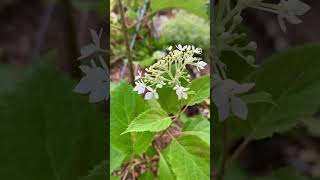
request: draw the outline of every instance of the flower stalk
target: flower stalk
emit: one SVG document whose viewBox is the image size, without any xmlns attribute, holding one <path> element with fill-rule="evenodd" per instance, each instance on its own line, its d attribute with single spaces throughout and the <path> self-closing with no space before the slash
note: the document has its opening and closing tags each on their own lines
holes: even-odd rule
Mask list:
<svg viewBox="0 0 320 180">
<path fill-rule="evenodd" d="M 131 85 L 134 85 L 134 73 L 132 59 L 131 51 L 129 41 L 129 36 L 127 26 L 125 20 L 123 6 L 121 0 L 118 0 L 118 6 L 120 14 L 120 19 L 122 26 L 122 30 L 124 37 L 126 49 L 128 61 L 129 75 L 129 81 Z"/>
</svg>

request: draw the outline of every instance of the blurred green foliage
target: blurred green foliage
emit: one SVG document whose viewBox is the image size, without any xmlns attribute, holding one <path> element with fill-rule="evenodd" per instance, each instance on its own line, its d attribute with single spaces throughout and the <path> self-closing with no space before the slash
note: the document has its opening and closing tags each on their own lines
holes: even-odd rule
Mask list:
<svg viewBox="0 0 320 180">
<path fill-rule="evenodd" d="M 38 60 L 39 62 L 28 70 L 24 71 L 11 67 L 0 66 L 0 74 L 5 76 L 0 76 L 2 83 L 8 84 L 4 90 L 1 85 L 0 98 L 0 174 L 1 179 L 20 180 L 78 180 L 79 178 L 87 175 L 89 171 L 106 159 L 107 144 L 106 137 L 107 133 L 106 122 L 103 113 L 91 104 L 87 103 L 86 98 L 71 92 L 76 83 L 69 79 L 67 75 L 57 70 L 54 62 L 57 59 L 52 53 Z"/>
<path fill-rule="evenodd" d="M 174 18 L 172 18 L 165 22 L 161 26 L 161 35 L 164 40 L 167 44 L 192 44 L 203 49 L 206 52 L 208 52 L 210 45 L 210 30 L 209 23 L 203 19 L 199 17 L 184 11 L 179 11 Z"/>
</svg>

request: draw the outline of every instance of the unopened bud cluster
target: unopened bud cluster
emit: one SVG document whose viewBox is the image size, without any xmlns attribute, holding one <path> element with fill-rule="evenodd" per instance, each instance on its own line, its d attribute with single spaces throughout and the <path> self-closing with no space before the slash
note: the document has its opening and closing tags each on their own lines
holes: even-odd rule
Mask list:
<svg viewBox="0 0 320 180">
<path fill-rule="evenodd" d="M 156 90 L 165 86 L 173 88 L 175 91 L 179 100 L 188 98 L 188 92 L 189 88 L 183 87 L 181 81 L 184 80 L 190 84 L 190 76 L 187 71 L 186 68 L 187 65 L 195 66 L 198 70 L 203 69 L 207 64 L 198 57 L 202 52 L 202 48 L 195 48 L 194 46 L 188 45 L 183 46 L 179 44 L 175 49 L 171 46 L 166 49 L 169 51 L 167 55 L 148 68 L 145 69 L 146 73 L 142 74 L 140 70 L 135 78 L 135 86 L 134 90 L 141 94 L 145 93 L 145 97 L 146 101 L 153 98 L 159 99 L 159 96 Z"/>
<path fill-rule="evenodd" d="M 310 8 L 310 6 L 299 0 L 282 0 L 278 3 L 271 3 L 265 0 L 237 0 L 234 5 L 234 1 L 227 0 L 223 0 L 218 2 L 217 14 L 214 20 L 215 27 L 214 34 L 214 58 L 218 61 L 220 61 L 221 53 L 224 51 L 230 51 L 235 53 L 243 59 L 250 65 L 254 66 L 254 56 L 248 55 L 250 51 L 252 52 L 256 51 L 257 46 L 255 42 L 250 42 L 245 45 L 239 43 L 247 36 L 245 33 L 239 32 L 238 28 L 243 20 L 241 16 L 242 11 L 248 8 L 252 8 L 272 13 L 277 15 L 280 26 L 283 31 L 286 31 L 285 19 L 289 24 L 298 24 L 302 22 L 298 17 L 304 15 Z M 222 64 L 221 62 L 217 64 Z"/>
</svg>

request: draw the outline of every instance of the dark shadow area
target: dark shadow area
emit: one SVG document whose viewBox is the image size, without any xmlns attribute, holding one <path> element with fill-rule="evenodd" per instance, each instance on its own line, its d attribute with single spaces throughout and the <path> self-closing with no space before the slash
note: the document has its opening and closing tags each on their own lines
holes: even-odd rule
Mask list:
<svg viewBox="0 0 320 180">
<path fill-rule="evenodd" d="M 89 61 L 77 59 L 84 54 L 83 47 L 91 43 L 95 32 L 102 32 L 98 39 L 101 43 L 101 48 L 108 49 L 109 28 L 106 15 L 109 8 L 107 1 L 101 0 L 90 1 L 82 0 L 59 0 L 55 1 L 47 0 L 40 1 L 36 0 L 25 1 L 21 0 L 6 0 L 0 2 L 0 150 L 0 179 L 15 180 L 87 180 L 91 178 L 104 179 L 107 175 L 107 161 L 109 154 L 109 135 L 108 131 L 109 107 L 108 97 L 105 96 L 90 104 L 92 98 L 98 98 L 86 91 L 79 94 L 73 91 L 78 83 L 86 74 L 80 71 L 79 65 L 89 65 L 92 58 L 95 62 L 98 58 L 90 54 Z M 105 54 L 101 54 L 105 61 L 108 56 L 104 49 Z"/>
</svg>

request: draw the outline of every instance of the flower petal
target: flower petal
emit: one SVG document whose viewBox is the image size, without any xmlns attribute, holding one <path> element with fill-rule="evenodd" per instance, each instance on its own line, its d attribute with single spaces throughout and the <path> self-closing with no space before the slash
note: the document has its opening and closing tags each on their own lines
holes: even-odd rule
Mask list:
<svg viewBox="0 0 320 180">
<path fill-rule="evenodd" d="M 234 96 L 232 97 L 231 98 L 231 109 L 233 114 L 241 119 L 245 120 L 247 119 L 248 111 L 247 105 L 241 98 Z"/>
<path fill-rule="evenodd" d="M 152 92 L 148 92 L 146 93 L 144 98 L 146 99 L 144 100 L 148 100 L 152 99 L 153 95 L 153 93 Z"/>
</svg>

